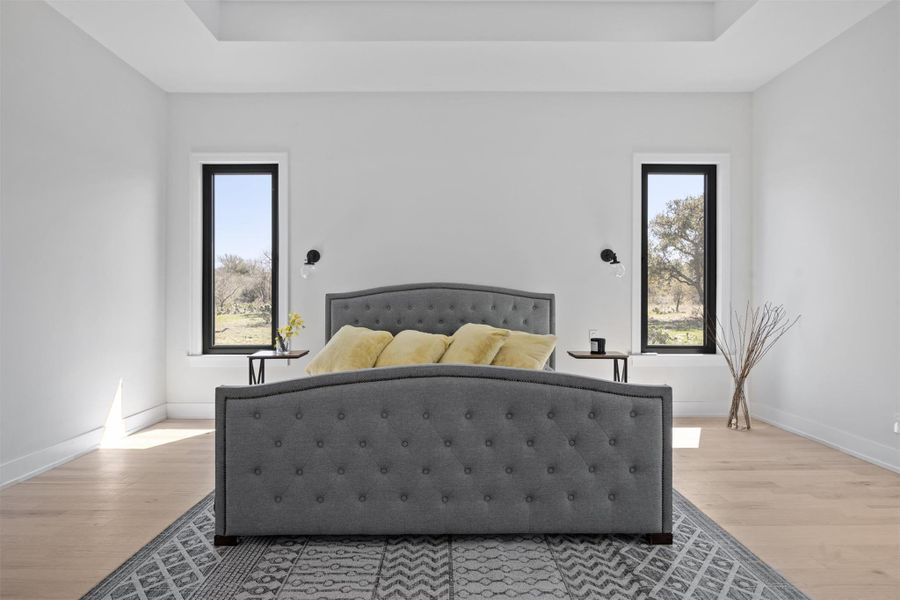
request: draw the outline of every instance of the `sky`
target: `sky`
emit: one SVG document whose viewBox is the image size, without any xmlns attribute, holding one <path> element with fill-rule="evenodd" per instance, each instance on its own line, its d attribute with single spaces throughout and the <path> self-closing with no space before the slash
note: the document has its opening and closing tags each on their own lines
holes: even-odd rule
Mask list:
<svg viewBox="0 0 900 600">
<path fill-rule="evenodd" d="M 704 194 L 704 176 L 700 174 L 649 174 L 648 179 L 648 220 L 652 219 L 655 215 L 663 211 L 667 202 L 676 198 L 683 198 L 691 195 L 696 196 Z"/>
<path fill-rule="evenodd" d="M 260 258 L 264 252 L 271 250 L 271 176 L 267 174 L 215 174 L 215 255 L 232 254 L 249 259 Z"/>
</svg>

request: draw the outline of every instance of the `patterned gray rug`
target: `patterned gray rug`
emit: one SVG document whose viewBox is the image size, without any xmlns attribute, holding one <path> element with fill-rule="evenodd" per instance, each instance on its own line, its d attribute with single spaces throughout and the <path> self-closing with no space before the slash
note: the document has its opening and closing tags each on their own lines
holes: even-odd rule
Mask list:
<svg viewBox="0 0 900 600">
<path fill-rule="evenodd" d="M 449 599 L 514 598 L 519 599 L 778 600 L 795 600 L 808 598 L 708 518 L 677 492 L 674 501 L 675 542 L 671 547 L 644 545 L 639 538 L 624 536 L 556 535 L 512 536 L 284 537 L 244 538 L 237 547 L 219 548 L 212 547 L 214 524 L 211 495 L 204 499 L 92 590 L 82 600 L 164 600 Z"/>
</svg>

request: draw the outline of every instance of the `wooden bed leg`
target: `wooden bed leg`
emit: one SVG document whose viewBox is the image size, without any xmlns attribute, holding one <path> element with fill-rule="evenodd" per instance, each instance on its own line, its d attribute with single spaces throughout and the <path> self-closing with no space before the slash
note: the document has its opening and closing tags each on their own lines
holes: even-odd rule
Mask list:
<svg viewBox="0 0 900 600">
<path fill-rule="evenodd" d="M 214 535 L 214 546 L 236 546 L 238 542 L 237 536 L 226 536 Z"/>
<path fill-rule="evenodd" d="M 673 533 L 652 533 L 645 536 L 648 544 L 653 545 L 673 545 Z"/>
</svg>

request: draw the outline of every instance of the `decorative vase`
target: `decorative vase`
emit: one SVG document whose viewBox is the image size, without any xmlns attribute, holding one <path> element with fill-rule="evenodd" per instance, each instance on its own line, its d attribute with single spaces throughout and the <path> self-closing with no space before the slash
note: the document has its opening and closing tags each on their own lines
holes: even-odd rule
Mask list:
<svg viewBox="0 0 900 600">
<path fill-rule="evenodd" d="M 739 430 L 751 430 L 751 421 L 747 404 L 745 389 L 745 380 L 735 381 L 735 386 L 728 418 L 727 426 L 732 429 Z M 743 417 L 744 424 L 741 426 L 741 418 Z"/>
</svg>

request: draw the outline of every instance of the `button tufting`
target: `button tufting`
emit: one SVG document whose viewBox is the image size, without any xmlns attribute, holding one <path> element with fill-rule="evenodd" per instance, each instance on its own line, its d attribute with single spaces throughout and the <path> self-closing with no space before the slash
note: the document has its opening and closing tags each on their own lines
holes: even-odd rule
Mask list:
<svg viewBox="0 0 900 600">
<path fill-rule="evenodd" d="M 388 417 L 388 412 L 386 411 L 382 411 L 381 414 L 381 418 L 385 419 L 386 418 Z"/>
<path fill-rule="evenodd" d="M 511 467 L 507 467 L 505 470 L 505 471 L 507 474 L 511 474 L 513 471 L 513 469 Z"/>
<path fill-rule="evenodd" d="M 399 318 L 396 321 L 397 326 L 402 324 L 402 320 L 403 319 Z"/>
<path fill-rule="evenodd" d="M 422 469 L 422 474 L 424 474 L 426 475 L 430 473 L 430 469 L 426 467 Z"/>
<path fill-rule="evenodd" d="M 608 498 L 610 501 L 614 501 L 616 497 L 617 496 L 613 493 L 610 493 L 608 497 Z"/>
<path fill-rule="evenodd" d="M 406 494 L 400 496 L 401 501 L 406 502 L 408 498 Z"/>
<path fill-rule="evenodd" d="M 261 469 L 258 467 L 254 469 L 254 473 L 257 475 L 260 475 L 261 473 Z"/>
<path fill-rule="evenodd" d="M 555 468 L 551 466 L 547 468 L 547 473 L 552 474 L 555 472 Z"/>
<path fill-rule="evenodd" d="M 297 470 L 296 468 L 296 475 L 301 476 L 303 475 L 303 470 L 302 468 L 298 468 Z"/>
<path fill-rule="evenodd" d="M 529 439 L 529 440 L 526 441 L 526 445 L 530 447 L 533 447 L 534 445 L 534 440 Z"/>
<path fill-rule="evenodd" d="M 486 502 L 490 502 L 492 499 L 493 498 L 489 495 L 485 495 L 484 497 L 484 501 Z"/>
<path fill-rule="evenodd" d="M 382 474 L 386 474 L 388 471 L 389 470 L 385 467 L 381 467 L 380 470 L 380 471 Z"/>
<path fill-rule="evenodd" d="M 471 474 L 471 468 L 469 467 L 465 467 L 464 470 L 465 474 Z"/>
<path fill-rule="evenodd" d="M 274 500 L 276 503 L 280 503 L 282 499 L 281 496 L 275 496 Z"/>
<path fill-rule="evenodd" d="M 365 440 L 361 440 L 359 443 L 359 445 L 361 448 L 365 448 L 367 446 L 367 442 Z"/>
<path fill-rule="evenodd" d="M 341 475 L 343 475 L 345 473 L 345 469 L 343 468 L 338 468 L 337 473 Z"/>
<path fill-rule="evenodd" d="M 281 447 L 282 443 L 280 440 L 276 440 L 274 443 L 274 446 L 277 447 Z"/>
<path fill-rule="evenodd" d="M 359 324 L 360 320 L 359 322 L 359 319 L 354 319 L 354 324 Z"/>
<path fill-rule="evenodd" d="M 359 501 L 361 502 L 365 502 L 366 498 L 366 496 L 364 495 L 360 495 L 359 497 Z"/>
<path fill-rule="evenodd" d="M 318 496 L 317 498 L 317 502 L 319 503 L 323 503 L 324 501 L 324 497 L 322 496 Z"/>
<path fill-rule="evenodd" d="M 492 305 L 491 308 L 492 311 L 496 310 L 496 306 L 494 305 Z"/>
<path fill-rule="evenodd" d="M 380 324 L 381 323 L 380 319 L 377 319 L 376 317 L 375 322 L 376 324 Z"/>
<path fill-rule="evenodd" d="M 630 412 L 630 416 L 633 418 L 637 416 L 637 412 L 633 410 Z"/>
<path fill-rule="evenodd" d="M 320 448 L 324 446 L 323 441 L 319 440 L 321 441 L 317 441 L 316 445 Z"/>
<path fill-rule="evenodd" d="M 450 499 L 446 496 L 441 496 L 443 497 L 441 499 L 443 503 L 447 503 L 449 500 Z"/>
<path fill-rule="evenodd" d="M 547 418 L 549 419 L 553 419 L 554 417 L 554 413 L 552 412 L 548 412 L 547 414 Z"/>
<path fill-rule="evenodd" d="M 424 420 L 425 419 L 429 419 L 430 416 L 428 412 L 424 412 L 422 416 Z"/>
<path fill-rule="evenodd" d="M 455 308 L 453 304 L 452 304 L 450 305 L 449 306 L 449 310 L 454 310 L 454 308 Z"/>
<path fill-rule="evenodd" d="M 574 501 L 575 497 L 574 494 L 569 494 L 568 496 L 568 500 L 570 501 Z"/>
<path fill-rule="evenodd" d="M 404 440 L 401 442 L 401 446 L 404 447 L 408 447 L 408 441 Z"/>
<path fill-rule="evenodd" d="M 470 412 L 466 412 L 464 416 L 465 416 L 466 419 L 471 419 L 472 417 L 472 413 Z"/>
<path fill-rule="evenodd" d="M 444 320 L 443 319 L 439 319 L 438 322 L 439 324 L 443 324 L 444 322 Z"/>
<path fill-rule="evenodd" d="M 413 306 L 411 304 L 407 306 L 408 311 L 409 310 L 413 310 Z"/>
<path fill-rule="evenodd" d="M 569 445 L 571 446 L 575 446 L 575 441 L 574 439 L 570 439 L 569 441 Z"/>
<path fill-rule="evenodd" d="M 611 446 L 615 446 L 616 444 L 616 440 L 614 439 L 610 439 L 609 441 L 609 445 Z"/>
<path fill-rule="evenodd" d="M 590 419 L 594 419 L 596 415 L 595 414 L 594 412 L 589 412 L 588 414 L 588 418 Z"/>
<path fill-rule="evenodd" d="M 596 471 L 596 467 L 594 465 L 590 465 L 588 469 L 590 473 L 594 473 Z"/>
<path fill-rule="evenodd" d="M 344 413 L 340 413 L 337 415 L 339 420 L 343 420 L 345 417 Z"/>
<path fill-rule="evenodd" d="M 302 419 L 302 412 L 298 412 L 295 414 L 295 418 L 299 420 L 300 419 Z"/>
<path fill-rule="evenodd" d="M 253 418 L 256 419 L 260 419 L 261 416 L 259 412 L 255 412 L 253 415 Z"/>
<path fill-rule="evenodd" d="M 365 310 L 370 310 L 370 308 L 371 308 L 369 304 L 366 304 L 365 306 Z"/>
<path fill-rule="evenodd" d="M 350 306 L 345 304 L 344 306 L 344 310 L 349 310 L 350 308 Z"/>
<path fill-rule="evenodd" d="M 636 471 L 636 467 L 634 466 L 629 467 L 629 473 L 635 473 Z"/>
<path fill-rule="evenodd" d="M 505 414 L 506 418 L 507 419 L 511 419 L 513 418 L 513 414 L 510 412 L 509 412 Z"/>
<path fill-rule="evenodd" d="M 532 308 L 533 311 L 535 311 L 539 308 L 538 307 L 537 305 L 533 305 Z"/>
<path fill-rule="evenodd" d="M 451 440 L 447 439 L 448 440 L 444 440 L 444 443 L 445 447 L 450 447 L 452 443 Z"/>
<path fill-rule="evenodd" d="M 525 498 L 525 502 L 527 503 L 531 503 L 533 501 L 533 497 L 531 496 L 526 496 Z"/>
<path fill-rule="evenodd" d="M 490 447 L 494 444 L 493 443 L 492 440 L 486 440 L 485 442 L 485 446 Z"/>
<path fill-rule="evenodd" d="M 529 323 L 528 322 L 528 320 L 527 319 L 523 319 L 522 323 L 525 324 Z"/>
</svg>

